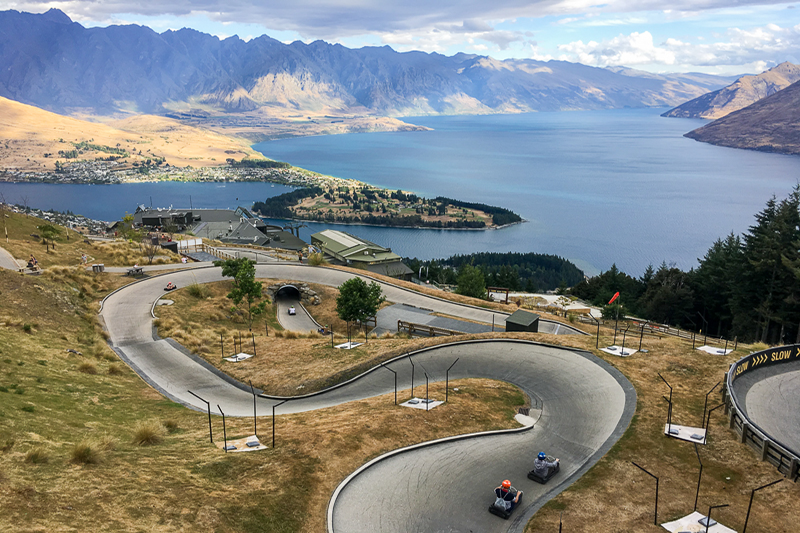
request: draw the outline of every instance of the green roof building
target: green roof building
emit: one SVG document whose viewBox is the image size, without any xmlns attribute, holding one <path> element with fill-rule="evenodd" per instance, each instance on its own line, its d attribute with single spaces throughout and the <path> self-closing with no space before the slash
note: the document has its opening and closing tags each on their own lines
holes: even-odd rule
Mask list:
<svg viewBox="0 0 800 533">
<path fill-rule="evenodd" d="M 345 232 L 334 230 L 325 230 L 311 235 L 311 244 L 318 248 L 334 262 L 339 264 L 361 269 L 399 279 L 410 280 L 413 273 L 402 261 L 400 256 L 388 249 Z"/>
</svg>

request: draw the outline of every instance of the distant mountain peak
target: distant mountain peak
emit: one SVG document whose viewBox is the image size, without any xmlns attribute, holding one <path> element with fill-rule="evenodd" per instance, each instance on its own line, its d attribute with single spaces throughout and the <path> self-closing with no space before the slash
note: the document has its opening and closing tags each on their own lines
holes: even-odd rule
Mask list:
<svg viewBox="0 0 800 533">
<path fill-rule="evenodd" d="M 60 10 L 55 8 L 51 8 L 46 12 L 41 15 L 45 20 L 52 22 L 64 24 L 70 24 L 73 22 L 67 14 Z"/>
<path fill-rule="evenodd" d="M 667 117 L 719 119 L 731 113 L 744 108 L 783 89 L 800 80 L 800 67 L 787 61 L 780 64 L 757 75 L 748 75 L 742 76 L 729 86 L 706 94 L 685 103 L 661 115 Z"/>
</svg>

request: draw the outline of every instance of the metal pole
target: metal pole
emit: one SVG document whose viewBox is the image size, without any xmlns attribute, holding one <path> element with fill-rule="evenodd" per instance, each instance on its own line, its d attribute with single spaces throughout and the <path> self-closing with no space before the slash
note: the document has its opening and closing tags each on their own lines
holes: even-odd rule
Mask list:
<svg viewBox="0 0 800 533">
<path fill-rule="evenodd" d="M 708 397 L 716 388 L 718 386 L 722 383 L 721 382 L 720 380 L 711 390 L 709 390 L 705 397 L 705 401 L 704 408 L 703 417 L 700 428 L 705 427 L 705 419 L 707 411 Z"/>
<path fill-rule="evenodd" d="M 696 453 L 698 460 L 700 464 L 700 469 L 699 473 L 696 493 L 696 497 L 694 507 L 694 511 L 698 510 L 697 509 L 697 505 L 699 497 L 700 484 L 702 477 L 703 465 L 699 455 L 699 450 L 697 444 L 698 443 L 694 443 Z"/>
<path fill-rule="evenodd" d="M 727 507 L 730 505 L 728 504 L 722 504 L 724 505 L 710 506 L 709 508 L 708 515 L 707 513 L 706 520 L 706 528 L 705 533 L 708 533 L 710 521 L 711 521 L 710 514 L 712 509 L 719 508 Z"/>
<path fill-rule="evenodd" d="M 734 349 L 735 352 L 738 347 L 738 336 L 735 336 L 734 341 L 735 344 Z"/>
<path fill-rule="evenodd" d="M 659 487 L 659 478 L 645 469 L 639 465 L 632 461 L 632 464 L 652 477 L 656 479 L 656 485 L 655 506 L 654 521 L 654 525 L 658 525 L 657 520 L 658 493 Z"/>
<path fill-rule="evenodd" d="M 254 337 L 254 333 L 251 331 L 252 340 L 254 356 L 256 356 L 256 347 Z"/>
<path fill-rule="evenodd" d="M 639 351 L 641 351 L 642 348 L 643 332 L 645 324 L 642 324 L 641 328 L 640 339 L 639 347 Z"/>
<path fill-rule="evenodd" d="M 202 401 L 207 404 L 207 406 L 209 429 L 210 442 L 213 443 L 213 435 L 211 422 L 210 403 L 189 390 L 188 392 Z"/>
<path fill-rule="evenodd" d="M 597 327 L 596 344 L 596 349 L 599 349 L 599 341 L 600 325 L 600 321 L 596 319 L 595 319 L 597 323 Z"/>
<path fill-rule="evenodd" d="M 727 355 L 727 349 L 728 341 L 726 338 L 724 350 L 724 354 Z"/>
<path fill-rule="evenodd" d="M 692 348 L 694 351 L 695 347 L 695 332 L 692 332 Z"/>
<path fill-rule="evenodd" d="M 220 407 L 218 403 L 217 405 L 219 410 L 222 415 L 223 419 L 224 442 L 224 449 L 226 454 L 228 450 L 227 447 L 226 427 L 225 418 L 224 412 L 223 412 Z"/>
<path fill-rule="evenodd" d="M 620 355 L 624 356 L 625 354 L 625 349 L 624 351 L 626 335 L 627 331 L 627 327 L 626 330 L 623 331 L 623 339 L 622 343 L 621 354 Z"/>
<path fill-rule="evenodd" d="M 615 317 L 615 326 L 614 343 L 612 344 L 616 345 L 617 329 L 618 322 L 619 308 L 619 303 L 618 305 Z"/>
<path fill-rule="evenodd" d="M 755 492 L 762 489 L 766 488 L 781 482 L 784 479 L 780 479 L 752 490 L 747 512 L 746 519 L 741 533 L 746 533 L 746 530 L 749 519 L 750 514 L 754 496 Z"/>
<path fill-rule="evenodd" d="M 673 390 L 671 386 L 663 377 L 659 372 L 658 375 L 670 389 L 670 396 L 668 402 L 669 402 L 667 423 L 668 425 L 668 433 L 671 429 L 671 425 L 672 403 L 672 394 Z"/>
<path fill-rule="evenodd" d="M 221 351 L 221 357 L 224 358 L 224 346 L 223 335 L 221 334 L 220 333 Z"/>
<path fill-rule="evenodd" d="M 265 331 L 267 338 L 269 335 L 268 328 L 268 324 L 265 319 Z"/>
<path fill-rule="evenodd" d="M 563 510 L 560 515 L 559 524 L 559 533 L 562 533 L 562 526 Z"/>
<path fill-rule="evenodd" d="M 394 374 L 394 402 L 396 406 L 397 404 L 397 373 L 393 370 L 389 368 L 382 363 L 381 362 L 381 366 L 390 371 Z"/>
<path fill-rule="evenodd" d="M 408 359 L 412 366 L 411 390 L 411 397 L 413 400 L 414 396 L 414 384 L 415 370 L 415 366 L 410 356 L 409 355 Z"/>
<path fill-rule="evenodd" d="M 334 345 L 334 333 L 332 327 L 332 325 L 329 325 L 331 340 L 331 346 L 333 349 Z"/>
<path fill-rule="evenodd" d="M 494 332 L 495 318 L 494 313 L 492 316 L 492 332 Z"/>
<path fill-rule="evenodd" d="M 457 358 L 454 362 L 454 363 L 450 365 L 446 372 L 446 398 L 445 402 L 449 401 L 448 400 L 449 386 L 449 372 L 452 368 L 458 361 L 461 358 Z"/>
<path fill-rule="evenodd" d="M 272 406 L 272 444 L 273 450 L 275 447 L 275 411 L 276 407 L 282 405 L 282 404 L 287 402 L 289 400 L 283 400 L 283 401 L 279 403 Z"/>
<path fill-rule="evenodd" d="M 429 379 L 427 374 L 425 371 L 426 383 L 426 411 L 428 411 L 429 405 Z"/>
<path fill-rule="evenodd" d="M 253 401 L 254 415 L 253 413 L 254 421 L 254 434 L 257 438 L 257 419 L 256 394 L 252 385 L 252 381 L 248 380 L 253 396 Z"/>
<path fill-rule="evenodd" d="M 717 409 L 724 406 L 725 404 L 723 403 L 711 409 L 708 413 L 706 421 L 706 425 L 705 429 L 706 429 L 704 441 L 704 443 L 707 442 L 708 437 L 710 428 L 710 417 L 712 412 Z"/>
</svg>

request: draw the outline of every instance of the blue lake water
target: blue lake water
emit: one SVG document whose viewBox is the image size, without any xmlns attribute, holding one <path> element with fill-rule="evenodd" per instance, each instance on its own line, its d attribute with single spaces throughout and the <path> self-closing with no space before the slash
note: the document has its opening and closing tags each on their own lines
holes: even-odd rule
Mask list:
<svg viewBox="0 0 800 533">
<path fill-rule="evenodd" d="M 661 118 L 659 109 L 506 115 L 409 118 L 409 122 L 435 128 L 427 132 L 378 133 L 309 137 L 267 142 L 255 146 L 267 156 L 327 174 L 358 179 L 379 186 L 408 190 L 431 197 L 440 195 L 506 207 L 522 215 L 529 222 L 495 231 L 458 231 L 402 229 L 308 223 L 299 235 L 308 241 L 310 233 L 334 226 L 391 248 L 400 255 L 433 258 L 475 251 L 509 251 L 551 253 L 570 259 L 591 275 L 614 264 L 633 275 L 640 275 L 648 264 L 673 263 L 684 269 L 692 268 L 716 238 L 745 231 L 771 196 L 784 197 L 798 181 L 800 158 L 717 147 L 693 141 L 681 135 L 706 121 Z M 33 208 L 68 210 L 102 220 L 117 219 L 140 204 L 183 207 L 193 206 L 231 208 L 288 191 L 286 187 L 260 183 L 184 183 L 170 182 L 103 186 L 93 185 L 41 185 L 0 183 L 0 190 L 8 200 L 18 204 L 24 195 Z"/>
</svg>

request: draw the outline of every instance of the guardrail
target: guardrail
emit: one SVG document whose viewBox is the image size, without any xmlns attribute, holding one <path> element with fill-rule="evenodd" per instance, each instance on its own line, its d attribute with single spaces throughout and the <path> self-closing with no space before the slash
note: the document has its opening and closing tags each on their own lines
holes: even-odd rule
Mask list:
<svg viewBox="0 0 800 533">
<path fill-rule="evenodd" d="M 405 331 L 411 335 L 425 335 L 430 337 L 443 336 L 454 336 L 463 335 L 463 332 L 422 324 L 415 323 L 398 320 L 398 333 Z"/>
<path fill-rule="evenodd" d="M 761 454 L 761 460 L 773 464 L 779 471 L 790 479 L 796 482 L 800 476 L 800 456 L 795 452 L 768 435 L 747 417 L 746 413 L 740 408 L 738 399 L 735 392 L 734 383 L 737 378 L 758 368 L 791 362 L 800 359 L 800 344 L 772 348 L 751 354 L 732 364 L 725 376 L 725 386 L 723 390 L 725 411 L 729 418 L 729 427 L 739 435 L 741 442 L 751 447 Z"/>
</svg>

